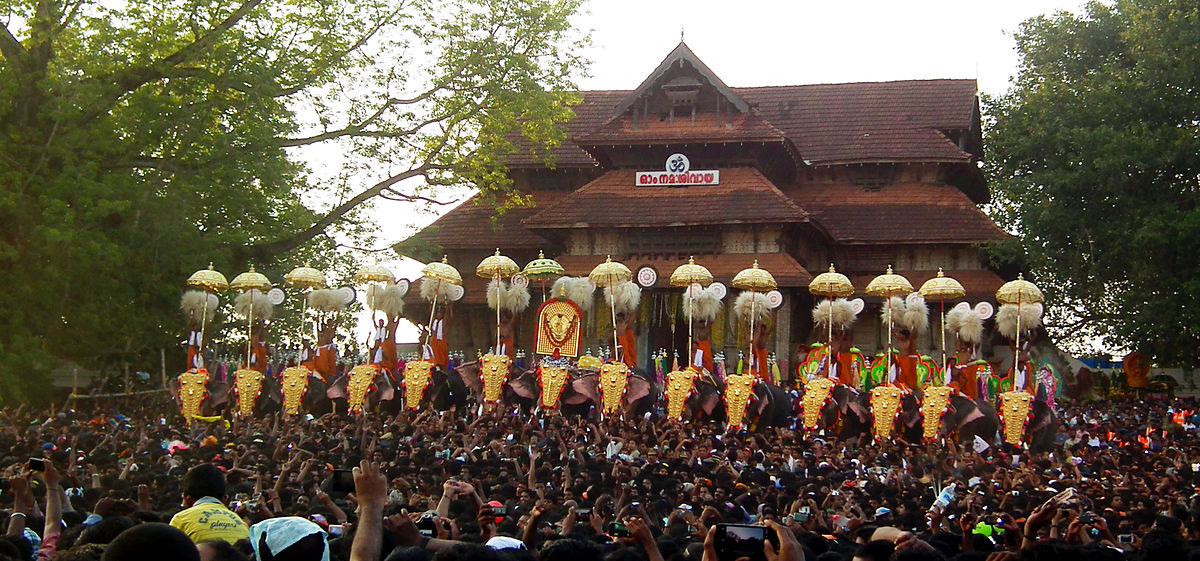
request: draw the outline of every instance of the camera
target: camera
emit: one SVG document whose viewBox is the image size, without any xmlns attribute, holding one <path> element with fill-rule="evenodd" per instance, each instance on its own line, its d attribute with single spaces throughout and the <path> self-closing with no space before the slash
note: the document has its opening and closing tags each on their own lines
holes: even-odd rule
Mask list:
<svg viewBox="0 0 1200 561">
<path fill-rule="evenodd" d="M 733 524 L 718 524 L 715 537 L 715 547 L 718 561 L 736 561 L 741 558 L 747 558 L 751 561 L 766 561 L 764 550 L 764 541 L 769 541 L 778 549 L 780 540 L 774 530 L 764 526 Z"/>
<path fill-rule="evenodd" d="M 628 528 L 628 527 L 620 523 L 614 522 L 607 525 L 607 533 L 614 538 L 626 538 L 631 537 L 631 533 Z"/>
</svg>

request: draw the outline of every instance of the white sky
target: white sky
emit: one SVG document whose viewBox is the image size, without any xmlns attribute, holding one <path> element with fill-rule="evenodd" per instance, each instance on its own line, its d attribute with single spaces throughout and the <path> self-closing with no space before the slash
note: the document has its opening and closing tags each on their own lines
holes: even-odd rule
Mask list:
<svg viewBox="0 0 1200 561">
<path fill-rule="evenodd" d="M 999 94 L 1005 91 L 1019 64 L 1012 35 L 1024 19 L 1061 10 L 1079 12 L 1084 2 L 1077 0 L 1016 0 L 983 2 L 976 0 L 857 1 L 697 0 L 687 2 L 660 0 L 592 0 L 575 22 L 578 28 L 592 30 L 591 75 L 577 80 L 581 89 L 634 89 L 679 42 L 681 28 L 688 46 L 727 84 L 734 87 L 941 78 L 977 78 L 982 93 Z M 415 224 L 398 225 L 394 220 L 380 220 L 380 246 L 397 242 L 438 217 L 435 213 L 416 217 Z M 411 215 L 411 209 L 402 203 L 380 201 L 372 212 L 377 216 Z M 392 267 L 399 276 L 416 279 L 421 265 L 407 260 Z M 414 341 L 416 329 L 400 334 L 400 341 Z"/>
</svg>

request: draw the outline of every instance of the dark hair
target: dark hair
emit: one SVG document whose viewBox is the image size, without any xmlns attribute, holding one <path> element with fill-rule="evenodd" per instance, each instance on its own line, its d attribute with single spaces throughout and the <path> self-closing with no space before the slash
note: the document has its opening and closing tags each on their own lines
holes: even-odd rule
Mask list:
<svg viewBox="0 0 1200 561">
<path fill-rule="evenodd" d="M 209 558 L 215 561 L 250 561 L 249 557 L 233 545 L 224 540 L 217 539 L 215 540 L 208 540 L 197 543 L 197 546 L 204 545 L 213 550 L 213 555 Z"/>
<path fill-rule="evenodd" d="M 112 542 L 120 535 L 134 526 L 133 520 L 124 516 L 108 516 L 83 530 L 75 542 L 75 545 L 94 544 L 107 544 Z"/>
<path fill-rule="evenodd" d="M 602 555 L 600 548 L 592 542 L 571 538 L 566 538 L 552 541 L 545 545 L 539 552 L 539 561 L 601 561 Z"/>
<path fill-rule="evenodd" d="M 225 473 L 212 464 L 201 464 L 190 469 L 184 477 L 184 495 L 196 500 L 207 496 L 221 499 L 225 496 L 226 482 Z"/>
<path fill-rule="evenodd" d="M 145 523 L 132 528 L 120 534 L 106 549 L 102 557 L 102 561 L 140 561 L 146 559 L 170 559 L 174 561 L 199 561 L 200 557 L 197 548 L 190 538 L 180 530 L 166 524 L 158 523 Z"/>
<path fill-rule="evenodd" d="M 888 561 L 891 557 L 895 547 L 893 542 L 886 540 L 875 540 L 863 545 L 855 552 L 854 556 L 859 557 L 867 561 Z"/>
</svg>

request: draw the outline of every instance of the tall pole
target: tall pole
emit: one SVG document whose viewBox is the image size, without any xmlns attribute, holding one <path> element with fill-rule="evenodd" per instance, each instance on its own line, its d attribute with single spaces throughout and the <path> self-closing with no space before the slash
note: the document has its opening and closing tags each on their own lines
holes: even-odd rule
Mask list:
<svg viewBox="0 0 1200 561">
<path fill-rule="evenodd" d="M 942 359 L 943 373 L 943 384 L 946 384 L 945 374 L 948 370 L 946 346 L 945 327 L 946 329 L 945 321 L 944 302 L 945 298 L 943 295 L 940 299 L 941 340 Z"/>
<path fill-rule="evenodd" d="M 441 279 L 438 279 L 435 287 L 434 296 L 431 305 L 430 319 L 427 325 L 428 327 L 425 340 L 425 345 L 429 345 L 429 339 L 432 335 L 433 329 L 432 323 L 434 318 L 437 300 L 438 295 L 440 291 L 440 287 Z"/>
<path fill-rule="evenodd" d="M 887 299 L 888 311 L 887 342 L 887 350 L 885 356 L 885 374 L 889 379 L 889 385 L 895 382 L 891 380 L 892 350 L 892 335 L 893 315 L 890 298 L 890 292 L 884 297 Z"/>
<path fill-rule="evenodd" d="M 249 308 L 247 329 L 248 337 L 246 367 L 250 369 L 253 343 L 253 336 L 252 329 L 254 310 L 253 306 L 254 292 L 255 288 L 250 288 L 249 293 L 250 303 Z"/>
<path fill-rule="evenodd" d="M 497 337 L 495 351 L 497 355 L 501 354 L 501 294 L 500 277 L 498 273 L 493 275 L 493 280 L 496 286 L 496 295 L 495 299 L 496 303 L 496 327 Z"/>
<path fill-rule="evenodd" d="M 687 359 L 690 366 L 694 358 L 694 353 L 693 349 L 694 339 L 693 330 L 694 314 L 694 304 L 692 283 L 688 285 L 689 326 L 689 332 L 688 355 Z"/>
<path fill-rule="evenodd" d="M 756 312 L 756 291 L 751 290 L 751 306 L 750 327 L 750 331 L 748 339 L 749 345 L 749 354 L 747 364 L 749 364 L 751 373 L 753 373 L 755 365 L 754 343 Z"/>
<path fill-rule="evenodd" d="M 613 355 L 614 361 L 621 359 L 620 350 L 618 339 L 616 319 L 615 308 L 615 300 L 616 296 L 615 291 L 615 287 L 613 283 L 613 278 L 610 274 L 608 278 L 608 285 L 610 296 L 610 307 L 612 315 L 613 329 L 613 340 L 614 344 L 613 351 Z"/>
</svg>

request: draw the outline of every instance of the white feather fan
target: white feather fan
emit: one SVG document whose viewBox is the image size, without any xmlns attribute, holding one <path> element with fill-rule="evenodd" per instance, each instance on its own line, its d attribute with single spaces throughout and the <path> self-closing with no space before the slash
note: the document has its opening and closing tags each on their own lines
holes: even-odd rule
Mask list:
<svg viewBox="0 0 1200 561">
<path fill-rule="evenodd" d="M 210 322 L 214 319 L 217 307 L 219 306 L 219 298 L 214 294 L 196 290 L 192 290 L 184 293 L 181 299 L 180 308 L 184 313 L 188 321 L 199 323 L 202 314 L 206 316 L 206 321 Z M 207 299 L 207 307 L 204 305 Z"/>
<path fill-rule="evenodd" d="M 370 285 L 367 290 L 367 303 L 369 309 L 383 312 L 387 317 L 392 318 L 400 317 L 403 313 L 405 303 L 403 299 L 404 293 L 399 286 L 390 283 L 385 286 L 381 286 L 374 284 Z"/>
<path fill-rule="evenodd" d="M 755 316 L 754 323 L 764 323 L 769 318 L 772 311 L 768 303 L 766 294 L 748 291 L 744 291 L 739 294 L 734 303 L 734 312 L 738 319 L 748 323 L 750 320 L 750 315 L 753 310 Z M 753 307 L 751 303 L 753 300 Z"/>
<path fill-rule="evenodd" d="M 1014 304 L 1002 304 L 996 314 L 996 326 L 998 333 L 1011 340 L 1016 339 L 1017 327 L 1018 305 Z M 1034 305 L 1020 306 L 1020 328 L 1023 333 L 1033 330 L 1041 325 L 1041 307 Z"/>
<path fill-rule="evenodd" d="M 641 289 L 637 284 L 631 281 L 625 281 L 609 287 L 605 287 L 605 302 L 615 308 L 616 313 L 628 313 L 636 309 L 640 303 Z"/>
<path fill-rule="evenodd" d="M 899 317 L 900 323 L 914 334 L 924 333 L 928 329 L 929 323 L 929 310 L 925 300 L 919 296 L 907 299 L 903 316 Z"/>
<path fill-rule="evenodd" d="M 852 303 L 848 300 L 844 298 L 840 298 L 833 301 L 832 303 L 828 300 L 824 300 L 818 303 L 812 310 L 814 324 L 820 327 L 827 328 L 830 321 L 830 308 L 832 305 L 832 324 L 835 329 L 846 329 L 853 325 L 857 318 L 857 314 Z"/>
<path fill-rule="evenodd" d="M 236 313 L 243 317 L 249 317 L 251 309 L 251 303 L 253 303 L 253 319 L 269 320 L 272 316 L 274 307 L 267 298 L 266 294 L 256 289 L 251 290 L 240 294 L 235 298 L 235 309 Z"/>
<path fill-rule="evenodd" d="M 721 299 L 718 295 L 719 291 L 713 287 L 709 287 L 693 292 L 691 306 L 689 307 L 686 290 L 681 303 L 681 308 L 685 319 L 689 318 L 694 309 L 696 319 L 700 321 L 713 321 L 722 309 L 722 304 Z"/>
<path fill-rule="evenodd" d="M 976 345 L 981 342 L 983 330 L 983 319 L 974 309 L 956 307 L 946 314 L 946 320 L 947 330 L 954 334 L 958 339 L 969 344 Z"/>
<path fill-rule="evenodd" d="M 530 302 L 530 293 L 526 287 L 494 279 L 487 285 L 487 300 L 489 308 L 495 310 L 497 306 L 497 299 L 501 308 L 515 313 L 519 313 L 527 308 Z"/>
<path fill-rule="evenodd" d="M 341 311 L 346 308 L 345 296 L 337 289 L 328 288 L 311 291 L 307 297 L 309 307 L 318 311 L 327 313 Z"/>
<path fill-rule="evenodd" d="M 437 300 L 440 302 L 448 302 L 453 291 L 452 284 L 427 277 L 421 277 L 420 281 L 420 293 L 421 297 L 428 301 L 433 302 L 435 292 L 437 292 Z"/>
<path fill-rule="evenodd" d="M 556 297 L 562 297 L 572 301 L 585 313 L 590 312 L 594 305 L 594 292 L 595 288 L 587 277 L 562 277 L 556 280 L 552 288 L 552 294 Z"/>
</svg>

